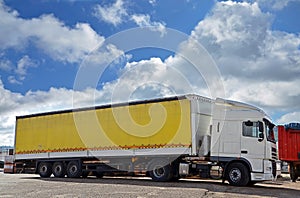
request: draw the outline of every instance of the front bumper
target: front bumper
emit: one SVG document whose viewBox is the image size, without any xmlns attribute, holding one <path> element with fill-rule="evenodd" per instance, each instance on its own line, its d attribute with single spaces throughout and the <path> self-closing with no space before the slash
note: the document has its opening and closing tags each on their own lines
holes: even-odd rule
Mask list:
<svg viewBox="0 0 300 198">
<path fill-rule="evenodd" d="M 274 180 L 274 177 L 272 173 L 251 173 L 251 181 L 267 181 Z"/>
</svg>

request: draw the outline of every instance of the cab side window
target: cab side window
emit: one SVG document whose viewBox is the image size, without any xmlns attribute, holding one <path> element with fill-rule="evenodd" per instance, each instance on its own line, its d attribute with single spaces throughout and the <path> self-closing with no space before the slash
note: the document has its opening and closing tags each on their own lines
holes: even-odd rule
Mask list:
<svg viewBox="0 0 300 198">
<path fill-rule="evenodd" d="M 262 134 L 262 132 L 263 132 L 261 128 L 262 124 L 262 122 L 256 121 L 258 122 L 245 121 L 247 122 L 243 122 L 243 127 L 242 132 L 243 136 L 259 138 L 261 138 Z"/>
</svg>

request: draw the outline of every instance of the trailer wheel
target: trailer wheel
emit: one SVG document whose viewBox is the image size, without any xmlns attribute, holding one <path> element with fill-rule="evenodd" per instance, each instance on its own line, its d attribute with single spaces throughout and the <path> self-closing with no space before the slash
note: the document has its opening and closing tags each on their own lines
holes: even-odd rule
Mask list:
<svg viewBox="0 0 300 198">
<path fill-rule="evenodd" d="M 154 160 L 154 161 L 150 163 L 150 165 L 148 169 L 149 175 L 152 179 L 152 180 L 161 182 L 170 181 L 172 178 L 172 166 L 167 161 L 162 159 L 163 160 Z"/>
<path fill-rule="evenodd" d="M 82 175 L 82 171 L 80 162 L 78 161 L 70 161 L 67 166 L 67 176 L 70 178 L 78 178 Z"/>
<path fill-rule="evenodd" d="M 45 162 L 41 162 L 38 167 L 38 172 L 40 176 L 40 177 L 45 178 L 50 177 L 52 173 L 52 170 L 51 163 Z"/>
<path fill-rule="evenodd" d="M 246 186 L 249 182 L 250 181 L 249 172 L 247 168 L 244 164 L 240 163 L 233 163 L 229 165 L 227 169 L 227 179 L 230 184 L 230 185 L 237 186 Z"/>
<path fill-rule="evenodd" d="M 65 177 L 66 171 L 66 170 L 65 166 L 63 162 L 56 162 L 53 164 L 52 171 L 54 176 L 60 178 Z"/>
</svg>

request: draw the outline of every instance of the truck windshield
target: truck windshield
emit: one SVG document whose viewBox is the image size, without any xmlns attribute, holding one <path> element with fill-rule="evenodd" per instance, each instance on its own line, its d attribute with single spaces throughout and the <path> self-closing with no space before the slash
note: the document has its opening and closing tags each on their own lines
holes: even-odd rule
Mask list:
<svg viewBox="0 0 300 198">
<path fill-rule="evenodd" d="M 267 140 L 275 143 L 275 139 L 274 128 L 275 125 L 268 120 L 267 119 L 263 119 L 263 120 L 265 124 L 265 128 L 267 139 Z"/>
</svg>

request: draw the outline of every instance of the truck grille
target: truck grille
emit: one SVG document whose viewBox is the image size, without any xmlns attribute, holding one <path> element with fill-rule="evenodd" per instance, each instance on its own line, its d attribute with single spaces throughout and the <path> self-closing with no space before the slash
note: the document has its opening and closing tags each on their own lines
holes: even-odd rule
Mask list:
<svg viewBox="0 0 300 198">
<path fill-rule="evenodd" d="M 274 177 L 276 177 L 276 173 L 277 169 L 276 163 L 274 160 L 272 163 L 272 173 Z"/>
<path fill-rule="evenodd" d="M 271 152 L 272 156 L 272 159 L 277 160 L 278 160 L 277 151 L 277 149 L 273 147 L 272 148 Z"/>
</svg>

